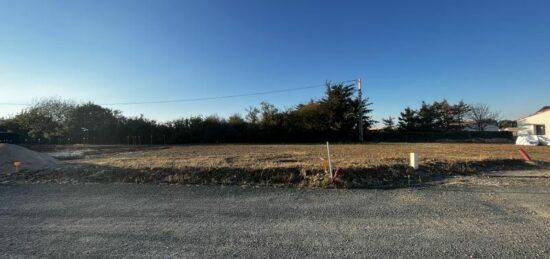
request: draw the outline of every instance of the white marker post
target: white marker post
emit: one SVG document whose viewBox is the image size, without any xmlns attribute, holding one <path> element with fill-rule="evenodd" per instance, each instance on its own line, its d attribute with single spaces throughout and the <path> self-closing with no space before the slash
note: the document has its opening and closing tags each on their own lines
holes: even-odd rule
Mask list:
<svg viewBox="0 0 550 259">
<path fill-rule="evenodd" d="M 327 150 L 328 160 L 329 172 L 331 180 L 333 178 L 332 173 L 332 166 L 330 152 L 329 146 L 329 142 L 327 140 L 326 144 Z"/>
<path fill-rule="evenodd" d="M 419 163 L 419 159 L 416 153 L 410 153 L 410 165 L 414 170 L 418 169 Z"/>
</svg>

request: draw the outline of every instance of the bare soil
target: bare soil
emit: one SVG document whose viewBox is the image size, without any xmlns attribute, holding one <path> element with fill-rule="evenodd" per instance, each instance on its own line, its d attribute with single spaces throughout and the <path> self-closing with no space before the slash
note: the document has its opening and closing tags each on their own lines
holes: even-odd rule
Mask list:
<svg viewBox="0 0 550 259">
<path fill-rule="evenodd" d="M 276 185 L 306 187 L 344 187 L 348 188 L 379 187 L 389 188 L 424 184 L 459 175 L 468 175 L 497 170 L 514 170 L 535 169 L 550 162 L 550 147 L 524 147 L 534 160 L 538 161 L 538 165 L 525 164 L 518 152 L 519 146 L 507 144 L 471 144 L 445 143 L 411 144 L 406 143 L 388 144 L 383 143 L 358 145 L 343 144 L 331 145 L 333 168 L 339 173 L 332 179 L 323 160 L 327 158 L 325 145 L 197 145 L 171 146 L 69 146 L 67 150 L 80 151 L 78 158 L 66 161 L 62 169 L 36 172 L 22 175 L 6 180 L 70 182 L 119 182 L 197 184 L 246 185 Z M 408 165 L 408 157 L 410 152 L 418 153 L 421 159 L 420 170 L 412 170 Z M 62 147 L 49 147 L 49 152 L 64 152 Z"/>
</svg>

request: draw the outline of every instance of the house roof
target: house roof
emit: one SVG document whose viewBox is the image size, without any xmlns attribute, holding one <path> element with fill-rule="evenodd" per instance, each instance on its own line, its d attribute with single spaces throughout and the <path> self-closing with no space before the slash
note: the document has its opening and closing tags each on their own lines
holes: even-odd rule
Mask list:
<svg viewBox="0 0 550 259">
<path fill-rule="evenodd" d="M 537 113 L 542 113 L 543 112 L 550 111 L 550 106 L 545 106 L 541 108 Z"/>
<path fill-rule="evenodd" d="M 524 119 L 528 117 L 529 117 L 542 113 L 549 111 L 550 111 L 550 106 L 545 106 L 541 108 L 541 109 L 534 113 L 526 116 L 524 116 L 520 118 L 519 119 L 519 120 Z"/>
</svg>

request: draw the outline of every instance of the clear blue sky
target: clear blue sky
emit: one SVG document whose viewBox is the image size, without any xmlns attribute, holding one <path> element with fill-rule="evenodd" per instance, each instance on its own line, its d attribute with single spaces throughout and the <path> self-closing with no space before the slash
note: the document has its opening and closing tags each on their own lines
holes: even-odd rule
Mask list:
<svg viewBox="0 0 550 259">
<path fill-rule="evenodd" d="M 305 86 L 324 82 L 361 78 L 365 81 L 365 94 L 371 98 L 376 119 L 390 115 L 396 116 L 406 106 L 417 107 L 422 100 L 429 101 L 445 98 L 451 101 L 483 102 L 502 112 L 503 117 L 515 118 L 550 104 L 550 1 L 483 1 L 479 0 L 389 1 L 251 1 L 182 1 L 52 1 L 0 1 L 0 102 L 29 102 L 36 98 L 52 96 L 104 103 L 209 97 Z M 294 92 L 223 100 L 159 105 L 115 106 L 127 115 L 143 115 L 160 121 L 192 115 L 244 113 L 245 108 L 265 100 L 283 108 L 321 96 L 323 88 Z M 2 105 L 0 109 L 0 116 L 15 114 L 22 107 Z"/>
</svg>

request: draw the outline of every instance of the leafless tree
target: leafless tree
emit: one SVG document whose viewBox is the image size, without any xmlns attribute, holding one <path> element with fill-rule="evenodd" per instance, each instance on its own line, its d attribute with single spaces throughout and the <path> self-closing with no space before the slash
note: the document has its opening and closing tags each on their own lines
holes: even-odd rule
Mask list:
<svg viewBox="0 0 550 259">
<path fill-rule="evenodd" d="M 469 105 L 469 109 L 466 118 L 473 122 L 475 129 L 479 131 L 484 131 L 488 125 L 492 123 L 496 123 L 500 116 L 499 112 L 495 111 L 492 111 L 488 105 L 480 103 Z"/>
</svg>

